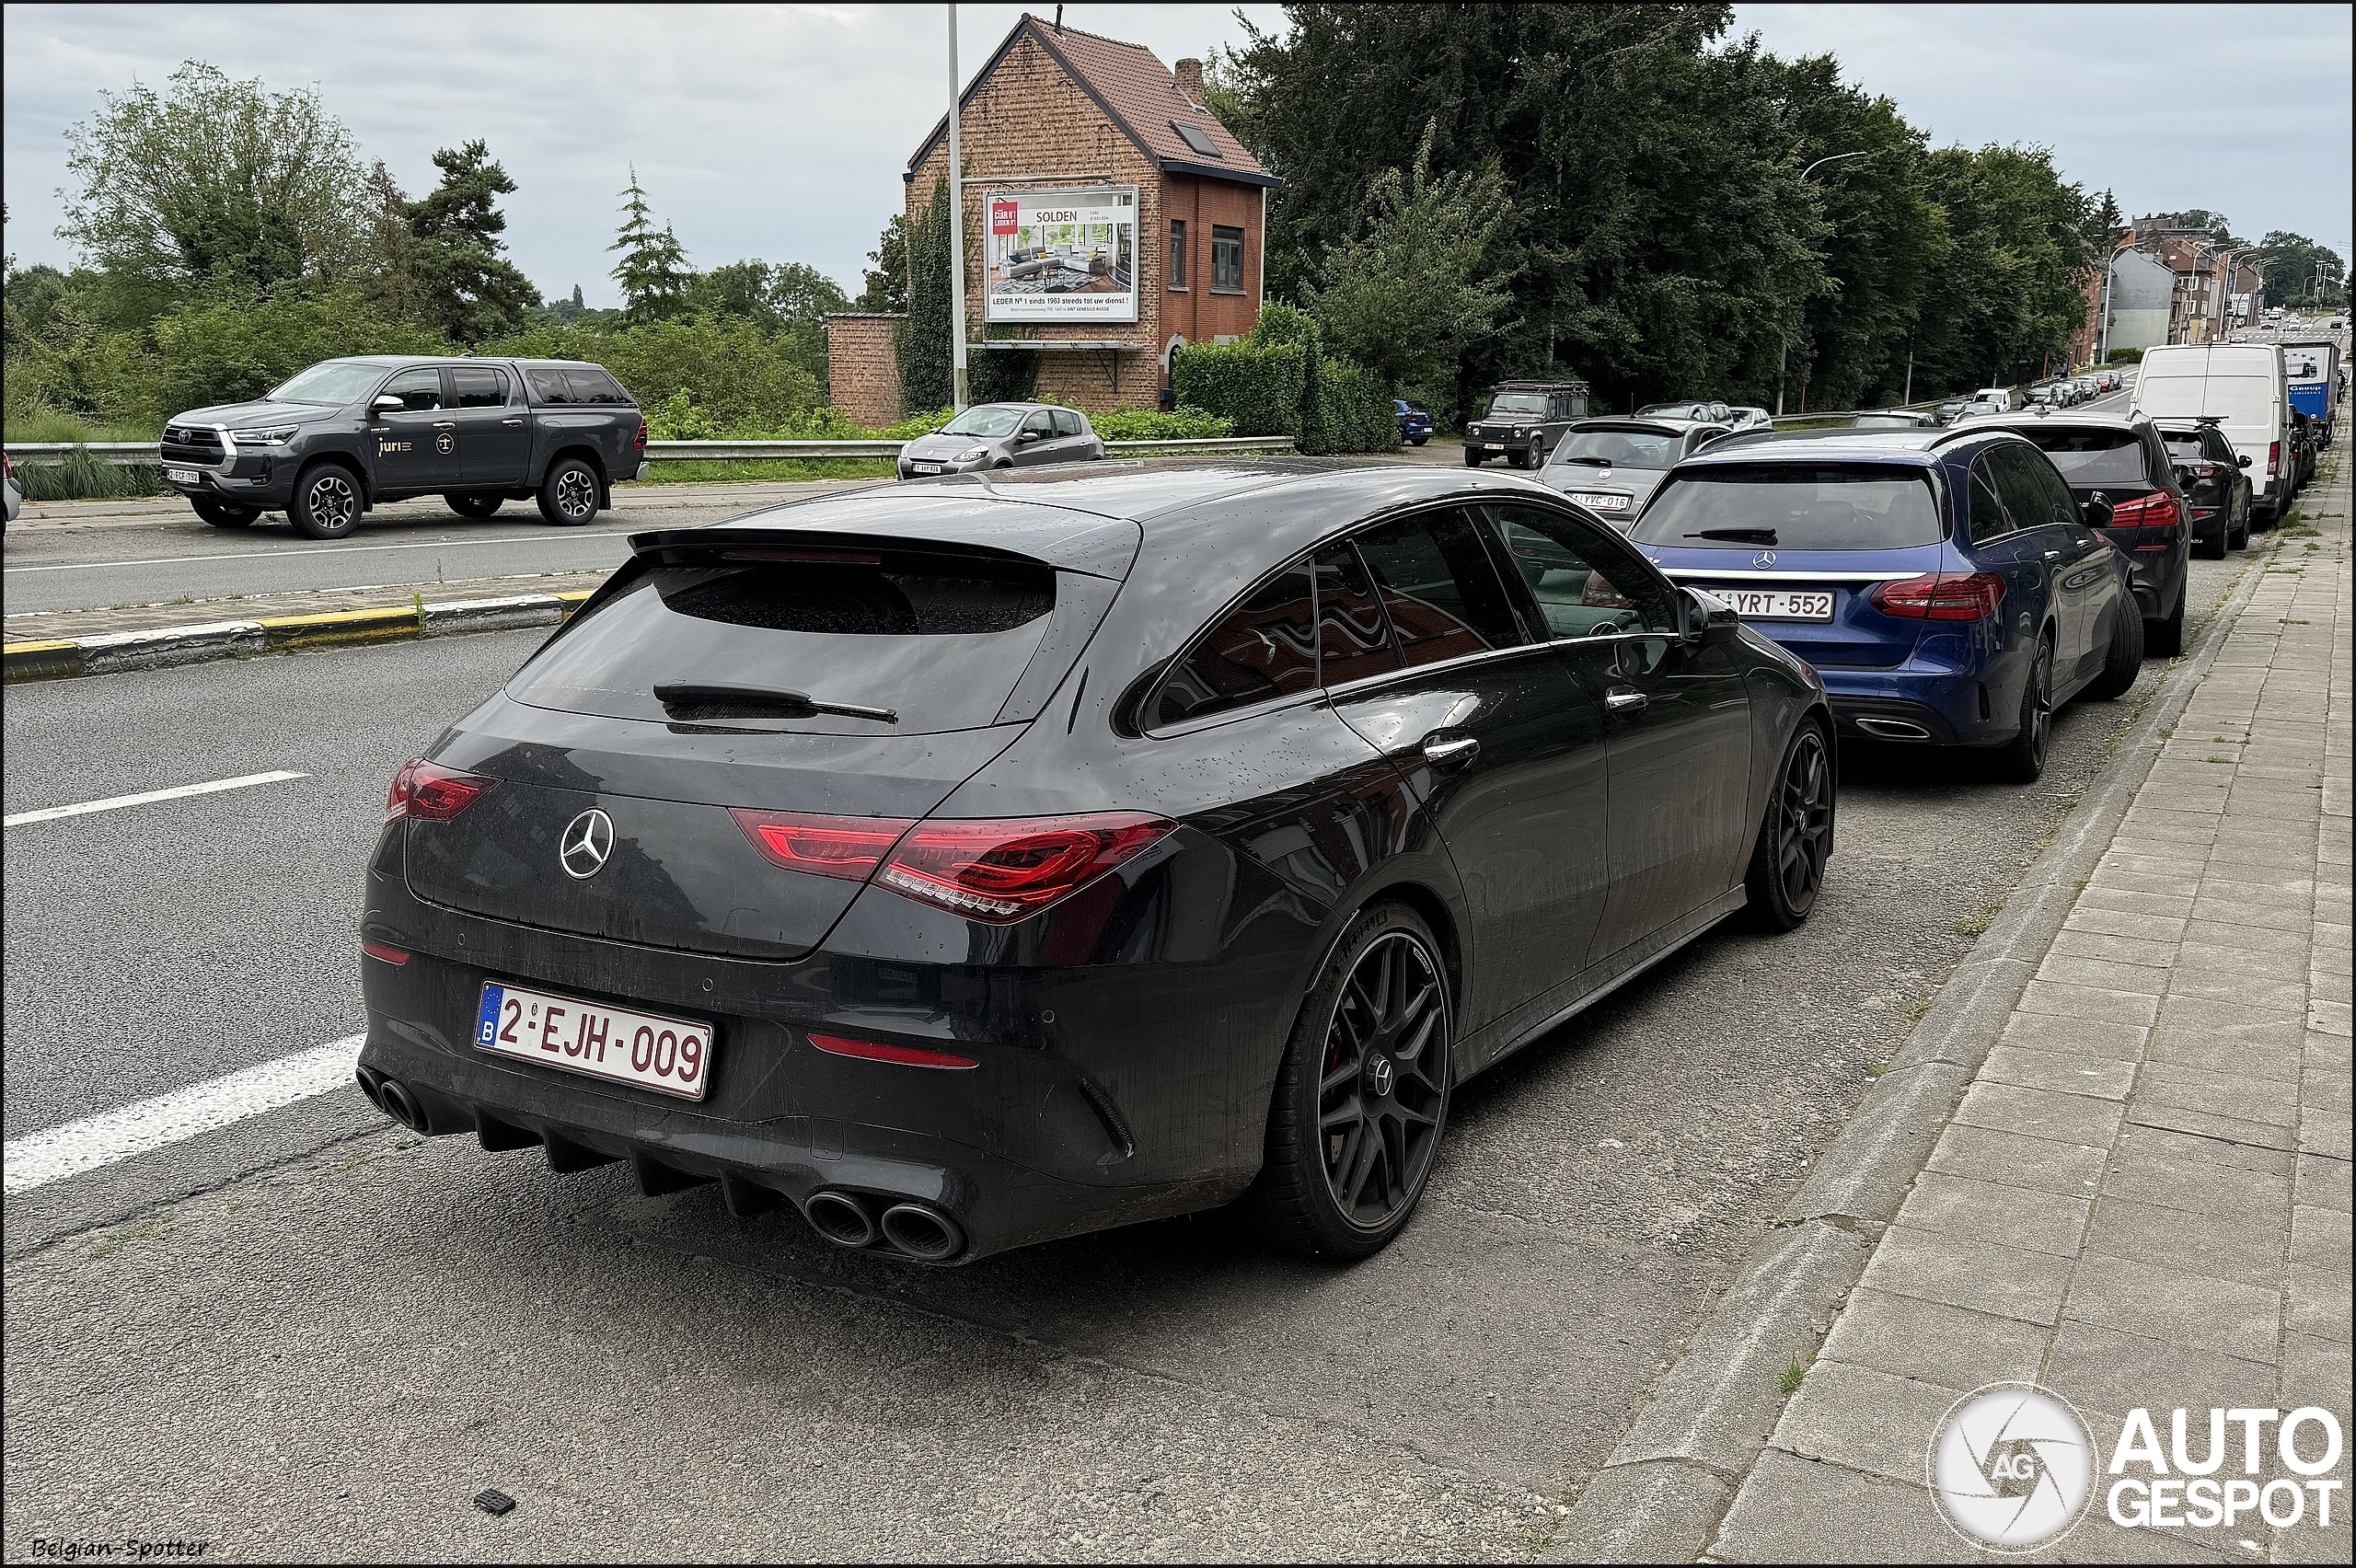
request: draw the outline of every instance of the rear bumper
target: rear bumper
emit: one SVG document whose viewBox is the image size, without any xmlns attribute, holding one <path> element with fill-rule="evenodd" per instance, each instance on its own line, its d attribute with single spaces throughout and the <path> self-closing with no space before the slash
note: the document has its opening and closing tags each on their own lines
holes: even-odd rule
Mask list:
<svg viewBox="0 0 2356 1568">
<path fill-rule="evenodd" d="M 1819 668 L 1838 729 L 1844 736 L 1933 745 L 1991 746 L 2010 741 L 2017 730 L 2020 686 L 2027 664 L 2024 659 L 2022 672 L 2006 682 L 2000 666 L 1963 671 L 1925 668 L 1914 663 L 1888 670 Z"/>
</svg>

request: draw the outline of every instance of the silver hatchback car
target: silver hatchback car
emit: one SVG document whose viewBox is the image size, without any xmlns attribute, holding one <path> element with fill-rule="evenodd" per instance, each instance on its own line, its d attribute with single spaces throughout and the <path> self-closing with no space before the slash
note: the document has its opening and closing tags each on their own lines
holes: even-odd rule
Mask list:
<svg viewBox="0 0 2356 1568">
<path fill-rule="evenodd" d="M 906 444 L 898 458 L 898 475 L 903 479 L 953 473 L 1101 459 L 1106 449 L 1082 412 L 1055 405 L 1030 403 L 994 403 L 971 407 L 936 432 Z"/>
</svg>

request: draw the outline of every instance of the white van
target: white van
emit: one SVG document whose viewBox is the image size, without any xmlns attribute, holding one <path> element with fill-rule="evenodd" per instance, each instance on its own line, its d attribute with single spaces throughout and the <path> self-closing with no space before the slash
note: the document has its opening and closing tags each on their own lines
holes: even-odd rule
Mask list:
<svg viewBox="0 0 2356 1568">
<path fill-rule="evenodd" d="M 2216 419 L 2252 481 L 2252 519 L 2272 526 L 2287 508 L 2289 410 L 2283 355 L 2279 344 L 2174 345 L 2148 349 L 2142 359 L 2130 412 L 2155 419 Z"/>
<path fill-rule="evenodd" d="M 1981 389 L 1973 395 L 1973 401 L 1987 401 L 1995 403 L 1999 411 L 2005 412 L 2016 411 L 2017 407 L 2009 387 L 1991 387 Z"/>
</svg>

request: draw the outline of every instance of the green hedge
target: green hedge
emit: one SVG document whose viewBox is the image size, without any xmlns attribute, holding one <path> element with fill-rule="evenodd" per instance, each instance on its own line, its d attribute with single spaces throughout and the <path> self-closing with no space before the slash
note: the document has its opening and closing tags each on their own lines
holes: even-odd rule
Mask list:
<svg viewBox="0 0 2356 1568">
<path fill-rule="evenodd" d="M 2108 354 L 2107 363 L 2139 363 L 2144 352 L 2141 348 L 2129 347 L 2112 350 Z"/>
<path fill-rule="evenodd" d="M 1232 433 L 1242 436 L 1281 435 L 1298 438 L 1301 433 L 1308 353 L 1299 346 L 1264 350 L 1241 343 L 1223 345 L 1189 345 L 1175 353 L 1172 374 L 1176 402 L 1200 409 L 1230 421 Z"/>
<path fill-rule="evenodd" d="M 1371 453 L 1394 451 L 1399 444 L 1393 396 L 1388 384 L 1374 373 L 1347 361 L 1329 356 L 1318 360 L 1314 398 L 1304 410 L 1299 451 L 1313 454 Z"/>
</svg>

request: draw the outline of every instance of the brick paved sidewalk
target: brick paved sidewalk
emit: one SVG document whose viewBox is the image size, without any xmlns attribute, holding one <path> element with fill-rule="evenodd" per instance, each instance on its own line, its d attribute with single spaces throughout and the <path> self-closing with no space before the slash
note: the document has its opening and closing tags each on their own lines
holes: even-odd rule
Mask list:
<svg viewBox="0 0 2356 1568">
<path fill-rule="evenodd" d="M 2152 1408 L 2165 1446 L 2173 1408 L 2191 1411 L 2193 1455 L 2206 1449 L 2208 1407 L 2327 1408 L 2350 1429 L 2350 631 L 2349 441 L 2343 427 L 2334 473 L 2303 498 L 2308 523 L 2274 536 L 2251 597 L 2032 980 L 1723 1519 L 1707 1555 L 1725 1561 L 1956 1561 L 1975 1554 L 1941 1519 L 1924 1483 L 1927 1442 L 1945 1412 L 1965 1392 L 1995 1380 L 2030 1380 L 2062 1393 L 2084 1412 L 2107 1463 L 2130 1408 Z M 2350 1561 L 2349 1489 L 2337 1493 L 2331 1528 L 2274 1528 L 2246 1513 L 2233 1529 L 2124 1530 L 2107 1516 L 2105 1475 L 2084 1523 L 2050 1556 L 2067 1561 Z M 2219 1477 L 2240 1473 L 2241 1429 L 2230 1427 L 2232 1461 Z"/>
</svg>

